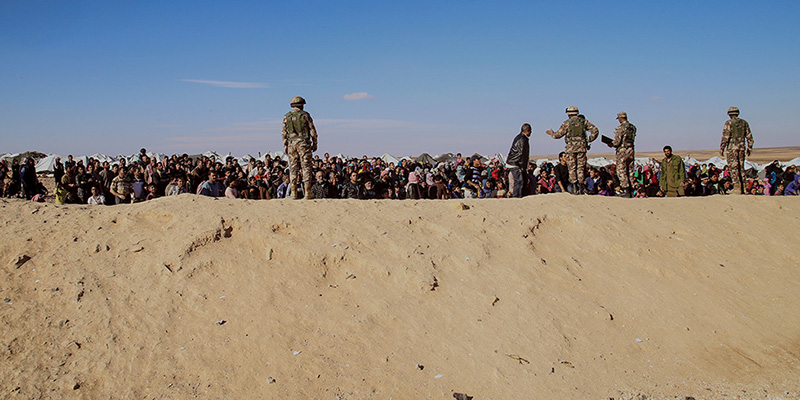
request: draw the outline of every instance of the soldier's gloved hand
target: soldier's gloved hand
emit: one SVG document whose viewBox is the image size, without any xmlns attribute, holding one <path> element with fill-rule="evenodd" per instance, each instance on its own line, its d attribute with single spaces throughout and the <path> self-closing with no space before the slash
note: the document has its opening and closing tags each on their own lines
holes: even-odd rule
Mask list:
<svg viewBox="0 0 800 400">
<path fill-rule="evenodd" d="M 588 144 L 587 142 L 587 151 L 591 149 L 591 144 Z"/>
<path fill-rule="evenodd" d="M 315 151 L 317 151 L 318 147 L 317 143 L 315 142 L 313 143 L 311 148 L 312 152 Z"/>
</svg>

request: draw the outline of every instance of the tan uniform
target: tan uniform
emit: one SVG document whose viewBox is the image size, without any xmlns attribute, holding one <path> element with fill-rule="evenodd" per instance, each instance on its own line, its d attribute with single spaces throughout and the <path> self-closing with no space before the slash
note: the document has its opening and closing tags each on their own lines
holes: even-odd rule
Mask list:
<svg viewBox="0 0 800 400">
<path fill-rule="evenodd" d="M 583 120 L 583 131 L 580 135 L 574 136 L 567 136 L 570 132 L 570 127 L 579 121 L 578 116 L 572 116 L 563 123 L 558 130 L 553 133 L 552 138 L 557 139 L 565 136 L 566 146 L 565 150 L 570 182 L 574 184 L 579 183 L 583 184 L 585 177 L 585 172 L 587 161 L 586 153 L 589 147 L 588 143 L 594 141 L 599 136 L 599 131 L 597 127 L 587 120 Z M 586 130 L 590 132 L 588 139 L 585 134 Z"/>
<path fill-rule="evenodd" d="M 748 152 L 752 151 L 754 143 L 753 137 L 748 122 L 733 115 L 729 120 L 725 122 L 720 148 L 721 152 L 726 152 L 728 167 L 734 184 L 741 188 L 743 183 L 744 163 Z"/>
<path fill-rule="evenodd" d="M 631 183 L 634 182 L 633 171 L 633 163 L 635 158 L 634 143 L 636 128 L 633 124 L 626 122 L 621 124 L 615 129 L 613 142 L 611 146 L 616 148 L 616 172 L 620 183 L 620 187 L 624 189 L 631 187 Z"/>
<path fill-rule="evenodd" d="M 298 174 L 302 168 L 304 180 L 309 183 L 312 179 L 312 154 L 317 142 L 317 133 L 312 119 L 309 113 L 297 107 L 293 107 L 291 111 L 284 116 L 282 131 L 282 137 L 284 145 L 290 160 L 290 182 L 294 184 L 299 182 Z"/>
</svg>

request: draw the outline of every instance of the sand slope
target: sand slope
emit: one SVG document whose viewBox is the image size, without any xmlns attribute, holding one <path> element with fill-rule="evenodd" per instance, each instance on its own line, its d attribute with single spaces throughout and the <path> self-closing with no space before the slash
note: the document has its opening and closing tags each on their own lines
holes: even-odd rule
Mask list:
<svg viewBox="0 0 800 400">
<path fill-rule="evenodd" d="M 0 344 L 0 398 L 169 399 L 173 398 L 246 399 L 451 399 L 455 391 L 482 399 L 512 399 L 663 398 L 798 398 L 800 379 L 800 263 L 792 245 L 800 217 L 800 202 L 795 198 L 724 197 L 644 200 L 546 195 L 513 200 L 429 201 L 239 201 L 186 195 L 135 205 L 108 207 L 61 206 L 1 200 L 0 283 Z"/>
</svg>

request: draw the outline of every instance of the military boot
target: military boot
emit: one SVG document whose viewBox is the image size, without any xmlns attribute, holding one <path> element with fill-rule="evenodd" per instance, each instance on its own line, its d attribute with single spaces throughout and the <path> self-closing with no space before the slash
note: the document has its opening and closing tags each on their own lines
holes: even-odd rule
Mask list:
<svg viewBox="0 0 800 400">
<path fill-rule="evenodd" d="M 573 195 L 577 194 L 577 184 L 570 184 L 569 187 L 569 193 Z"/>
<path fill-rule="evenodd" d="M 628 187 L 625 191 L 626 191 L 626 197 L 629 198 L 633 198 L 634 196 L 634 192 L 633 188 Z"/>
<path fill-rule="evenodd" d="M 743 194 L 741 187 L 741 185 L 739 184 L 734 183 L 733 188 L 727 193 L 730 195 L 739 195 Z"/>
<path fill-rule="evenodd" d="M 304 185 L 304 195 L 305 193 L 304 199 L 306 200 L 310 200 L 315 198 L 311 190 L 311 186 L 312 186 L 310 182 L 306 182 Z"/>
<path fill-rule="evenodd" d="M 291 184 L 290 189 L 291 187 L 290 197 L 295 200 L 299 198 L 298 196 L 297 189 L 297 185 L 295 184 Z"/>
<path fill-rule="evenodd" d="M 581 183 L 582 184 L 578 184 L 578 188 L 577 193 L 579 195 L 583 195 L 587 194 L 587 192 L 585 184 Z"/>
</svg>

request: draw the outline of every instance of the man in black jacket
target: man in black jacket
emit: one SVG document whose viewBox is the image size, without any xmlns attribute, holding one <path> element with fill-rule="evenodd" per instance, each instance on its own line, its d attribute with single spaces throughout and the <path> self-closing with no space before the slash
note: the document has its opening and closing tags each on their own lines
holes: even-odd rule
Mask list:
<svg viewBox="0 0 800 400">
<path fill-rule="evenodd" d="M 556 179 L 556 186 L 555 188 L 556 192 L 570 193 L 574 193 L 574 189 L 569 180 L 569 171 L 567 165 L 566 153 L 562 151 L 559 155 L 559 163 L 555 165 L 554 170 L 554 175 Z"/>
<path fill-rule="evenodd" d="M 521 126 L 521 131 L 513 140 L 506 162 L 509 173 L 509 192 L 512 197 L 521 197 L 524 192 L 524 188 L 525 180 L 523 175 L 528 164 L 530 148 L 529 145 L 529 137 L 532 131 L 531 124 L 525 123 Z"/>
</svg>

